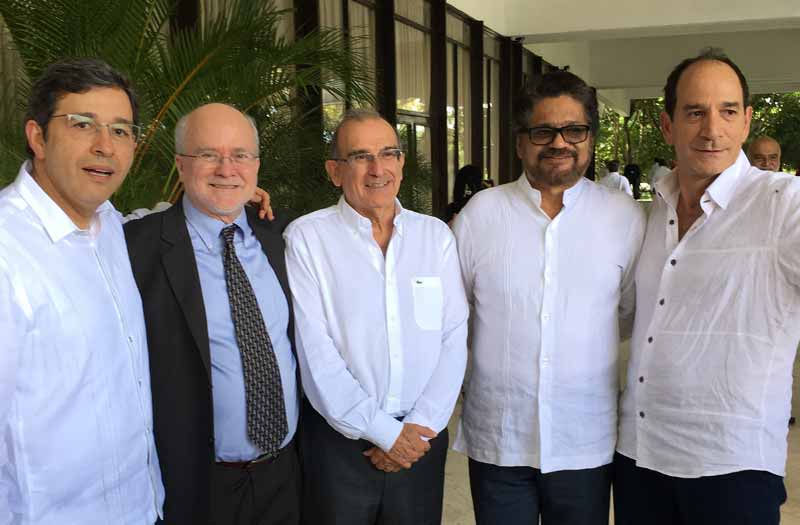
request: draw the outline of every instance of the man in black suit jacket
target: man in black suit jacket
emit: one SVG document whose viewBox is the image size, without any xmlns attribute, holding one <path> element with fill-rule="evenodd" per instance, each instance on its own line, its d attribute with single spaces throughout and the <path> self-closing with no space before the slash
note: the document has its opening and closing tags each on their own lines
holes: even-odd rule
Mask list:
<svg viewBox="0 0 800 525">
<path fill-rule="evenodd" d="M 184 198 L 172 208 L 126 224 L 125 230 L 132 266 L 144 305 L 151 368 L 155 435 L 166 492 L 164 519 L 165 524 L 290 524 L 298 522 L 300 473 L 294 441 L 299 407 L 290 300 L 285 268 L 282 232 L 288 221 L 279 214 L 273 221 L 261 221 L 243 206 L 255 189 L 258 170 L 258 138 L 253 122 L 229 105 L 208 104 L 183 117 L 176 128 L 176 161 L 185 190 Z M 262 356 L 271 351 L 279 373 L 246 372 L 252 333 L 237 331 L 244 323 L 240 315 L 252 316 L 256 309 L 268 335 L 257 342 Z M 232 264 L 243 270 L 258 308 L 232 309 Z M 266 412 L 263 420 L 284 422 L 265 431 L 250 414 L 256 404 Z M 256 387 L 271 394 L 269 398 L 254 403 Z M 233 230 L 226 238 L 223 230 Z"/>
</svg>

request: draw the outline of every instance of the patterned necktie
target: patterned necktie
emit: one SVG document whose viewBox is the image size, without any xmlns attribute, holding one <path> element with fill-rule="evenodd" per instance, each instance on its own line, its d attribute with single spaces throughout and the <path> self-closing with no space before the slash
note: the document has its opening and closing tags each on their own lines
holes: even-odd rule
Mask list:
<svg viewBox="0 0 800 525">
<path fill-rule="evenodd" d="M 267 455 L 275 455 L 288 431 L 281 379 L 274 350 L 250 282 L 236 254 L 233 241 L 237 226 L 233 224 L 222 229 L 221 234 L 225 243 L 223 259 L 227 289 L 236 339 L 241 355 L 245 386 L 247 415 L 247 432 L 251 440 Z"/>
</svg>

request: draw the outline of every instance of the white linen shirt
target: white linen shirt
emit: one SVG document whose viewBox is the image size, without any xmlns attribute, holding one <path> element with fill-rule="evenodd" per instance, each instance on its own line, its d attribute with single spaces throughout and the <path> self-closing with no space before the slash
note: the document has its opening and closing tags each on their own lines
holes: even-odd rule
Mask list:
<svg viewBox="0 0 800 525">
<path fill-rule="evenodd" d="M 393 233 L 385 256 L 373 238 L 371 222 L 356 212 L 342 197 L 338 204 L 297 219 L 285 230 L 287 266 L 295 316 L 296 344 L 305 393 L 316 410 L 339 432 L 350 439 L 366 439 L 387 452 L 399 436 L 403 424 L 394 418 L 405 416 L 404 423 L 415 423 L 439 432 L 447 426 L 461 388 L 466 362 L 467 311 L 454 238 L 445 224 L 437 219 L 402 209 L 398 201 Z"/>
<path fill-rule="evenodd" d="M 552 221 L 540 207 L 541 195 L 523 175 L 515 182 L 477 193 L 458 216 L 454 226 L 468 300 L 471 305 L 471 366 L 467 374 L 462 418 L 454 448 L 478 461 L 503 466 L 532 466 L 546 473 L 559 470 L 592 468 L 612 462 L 616 439 L 618 380 L 618 343 L 629 335 L 634 307 L 633 274 L 644 228 L 645 215 L 637 203 L 625 195 L 582 178 L 563 194 L 563 208 Z"/>
<path fill-rule="evenodd" d="M 626 177 L 617 172 L 610 172 L 601 178 L 597 183 L 614 190 L 622 192 L 632 197 L 633 195 L 633 191 L 630 183 Z"/>
<path fill-rule="evenodd" d="M 752 166 L 741 152 L 735 164 L 718 176 L 701 197 L 702 214 L 679 242 L 676 207 L 679 193 L 675 172 L 659 182 L 636 275 L 637 311 L 627 382 L 621 402 L 619 453 L 636 460 L 639 466 L 677 477 L 694 478 L 754 469 L 784 476 L 787 450 L 787 422 L 789 418 L 793 363 L 800 332 L 800 181 L 784 174 L 764 172 Z"/>
<path fill-rule="evenodd" d="M 64 525 L 153 524 L 161 511 L 164 494 L 153 437 L 148 357 L 141 301 L 131 270 L 119 215 L 108 201 L 99 207 L 89 229 L 81 231 L 29 175 L 24 165 L 14 183 L 0 192 L 0 525 Z"/>
</svg>

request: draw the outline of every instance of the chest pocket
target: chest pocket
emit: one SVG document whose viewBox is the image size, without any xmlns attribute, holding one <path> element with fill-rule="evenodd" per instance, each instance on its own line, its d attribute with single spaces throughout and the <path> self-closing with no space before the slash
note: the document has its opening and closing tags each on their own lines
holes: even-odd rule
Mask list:
<svg viewBox="0 0 800 525">
<path fill-rule="evenodd" d="M 425 330 L 441 330 L 442 326 L 443 302 L 443 291 L 440 277 L 413 277 L 412 282 L 414 313 L 415 321 L 420 329 Z"/>
</svg>

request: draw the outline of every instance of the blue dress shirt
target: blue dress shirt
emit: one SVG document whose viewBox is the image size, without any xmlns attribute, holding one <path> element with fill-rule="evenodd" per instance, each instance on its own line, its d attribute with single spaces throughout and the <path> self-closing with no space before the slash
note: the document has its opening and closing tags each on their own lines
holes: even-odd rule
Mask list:
<svg viewBox="0 0 800 525">
<path fill-rule="evenodd" d="M 240 352 L 236 340 L 227 292 L 223 262 L 224 243 L 220 234 L 226 223 L 199 212 L 184 195 L 183 203 L 189 234 L 195 254 L 207 319 L 212 373 L 215 444 L 217 461 L 246 461 L 258 457 L 262 452 L 247 436 L 245 388 Z M 287 445 L 296 431 L 299 406 L 296 379 L 296 362 L 287 333 L 289 317 L 288 304 L 279 282 L 248 222 L 243 210 L 234 222 L 239 226 L 234 241 L 236 253 L 252 285 L 275 352 L 280 371 L 289 430 L 282 445 Z"/>
</svg>

